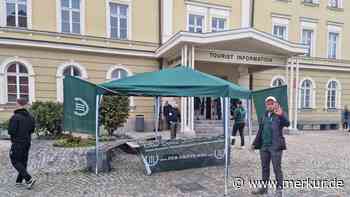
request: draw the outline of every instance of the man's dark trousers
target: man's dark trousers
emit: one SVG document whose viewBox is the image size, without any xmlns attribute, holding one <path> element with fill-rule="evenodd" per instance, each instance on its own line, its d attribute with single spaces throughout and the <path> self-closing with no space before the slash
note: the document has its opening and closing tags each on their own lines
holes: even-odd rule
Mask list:
<svg viewBox="0 0 350 197">
<path fill-rule="evenodd" d="M 262 178 L 265 183 L 270 179 L 270 161 L 272 161 L 273 168 L 274 172 L 277 182 L 277 189 L 283 189 L 283 176 L 281 166 L 282 154 L 282 150 L 276 150 L 271 147 L 262 147 L 260 150 L 260 154 L 262 169 Z"/>
<path fill-rule="evenodd" d="M 26 181 L 28 181 L 32 178 L 31 177 L 27 171 L 27 166 L 29 151 L 30 147 L 30 143 L 13 143 L 11 147 L 10 154 L 11 163 L 18 172 L 18 175 L 16 181 L 18 183 L 22 183 L 23 179 Z"/>
<path fill-rule="evenodd" d="M 232 136 L 236 136 L 237 132 L 238 129 L 240 135 L 241 141 L 241 146 L 244 146 L 245 142 L 244 144 L 244 131 L 245 123 L 235 123 L 233 127 Z"/>
</svg>

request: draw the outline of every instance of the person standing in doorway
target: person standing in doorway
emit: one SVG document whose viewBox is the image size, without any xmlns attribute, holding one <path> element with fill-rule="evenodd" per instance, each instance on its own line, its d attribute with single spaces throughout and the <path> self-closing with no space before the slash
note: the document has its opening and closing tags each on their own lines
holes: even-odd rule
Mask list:
<svg viewBox="0 0 350 197">
<path fill-rule="evenodd" d="M 349 129 L 350 121 L 349 123 L 350 115 L 347 105 L 346 106 L 345 104 L 344 109 L 342 113 L 343 122 L 342 120 L 343 124 L 343 128 L 344 130 L 348 130 L 350 133 L 350 127 Z"/>
<path fill-rule="evenodd" d="M 241 142 L 241 148 L 243 149 L 245 144 L 244 141 L 244 136 L 245 120 L 246 112 L 242 105 L 242 103 L 240 100 L 236 102 L 236 107 L 233 113 L 234 124 L 232 132 L 232 136 L 235 137 L 237 133 L 237 131 L 239 131 Z M 234 145 L 235 140 L 234 142 L 232 139 L 232 145 Z"/>
<path fill-rule="evenodd" d="M 166 101 L 164 106 L 163 109 L 163 115 L 165 119 L 166 123 L 166 128 L 169 129 L 170 129 L 169 114 L 171 108 L 172 108 L 170 104 L 169 105 L 168 101 Z"/>
<path fill-rule="evenodd" d="M 174 107 L 171 107 L 169 113 L 169 115 L 170 129 L 171 127 L 170 132 L 171 139 L 175 139 L 176 137 L 177 131 L 177 127 L 179 119 L 180 116 L 179 111 L 176 104 L 175 103 Z"/>
<path fill-rule="evenodd" d="M 259 129 L 257 133 L 256 138 L 251 146 L 251 150 L 260 149 L 260 155 L 262 170 L 262 179 L 264 183 L 262 187 L 257 190 L 251 193 L 255 195 L 260 195 L 268 193 L 268 182 L 270 179 L 270 161 L 272 161 L 273 168 L 274 172 L 277 182 L 276 193 L 275 197 L 282 197 L 283 181 L 283 175 L 281 165 L 282 158 L 282 154 L 283 150 L 286 150 L 286 144 L 285 139 L 283 135 L 283 128 L 288 127 L 290 123 L 282 109 L 276 99 L 276 98 L 270 96 L 265 99 L 266 112 L 263 117 L 259 121 Z"/>
<path fill-rule="evenodd" d="M 16 186 L 21 186 L 25 180 L 25 185 L 28 190 L 32 188 L 36 181 L 27 171 L 27 167 L 29 152 L 31 144 L 31 136 L 35 129 L 35 120 L 25 108 L 27 101 L 23 99 L 18 99 L 16 108 L 18 108 L 14 111 L 14 115 L 11 118 L 9 124 L 8 133 L 10 136 L 12 145 L 10 151 L 10 159 L 13 166 L 18 172 L 18 175 L 16 181 Z"/>
</svg>

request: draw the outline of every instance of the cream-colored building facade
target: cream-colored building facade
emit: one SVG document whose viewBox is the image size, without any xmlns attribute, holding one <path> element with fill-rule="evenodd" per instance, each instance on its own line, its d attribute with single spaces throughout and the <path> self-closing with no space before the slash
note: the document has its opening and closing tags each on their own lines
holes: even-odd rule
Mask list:
<svg viewBox="0 0 350 197">
<path fill-rule="evenodd" d="M 350 7 L 345 0 L 287 0 L 146 0 L 8 0 L 0 0 L 0 122 L 8 119 L 14 108 L 13 102 L 19 97 L 28 98 L 29 102 L 49 100 L 63 102 L 63 93 L 62 82 L 64 75 L 74 75 L 95 83 L 174 66 L 180 63 L 185 64 L 201 71 L 218 76 L 254 90 L 282 84 L 289 84 L 290 114 L 296 125 L 340 124 L 340 111 L 350 100 L 350 89 L 348 89 L 350 65 L 349 43 L 350 39 L 350 27 L 345 20 L 350 17 Z M 163 102 L 167 100 L 178 103 L 181 108 L 183 121 L 182 130 L 200 130 L 201 126 L 206 120 L 220 119 L 213 102 L 214 98 L 201 100 L 206 109 L 199 115 L 194 112 L 194 98 L 184 99 L 163 98 Z M 127 124 L 132 130 L 135 114 L 145 114 L 147 129 L 151 129 L 154 110 L 154 98 L 130 97 L 131 117 Z"/>
</svg>

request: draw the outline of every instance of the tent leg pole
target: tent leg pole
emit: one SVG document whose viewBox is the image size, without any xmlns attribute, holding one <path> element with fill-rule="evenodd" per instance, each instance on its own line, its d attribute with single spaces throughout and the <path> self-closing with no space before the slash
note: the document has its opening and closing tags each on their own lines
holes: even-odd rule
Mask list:
<svg viewBox="0 0 350 197">
<path fill-rule="evenodd" d="M 98 122 L 99 124 L 98 118 L 99 120 L 99 101 L 100 97 L 98 94 L 96 97 L 96 119 L 95 117 L 96 121 L 96 131 L 95 133 L 96 137 L 95 135 L 96 141 L 96 165 L 95 172 L 97 176 L 98 173 L 99 156 L 99 126 Z"/>
<path fill-rule="evenodd" d="M 229 151 L 229 136 L 230 138 L 229 131 L 229 122 L 228 118 L 229 106 L 229 97 L 225 97 L 224 100 L 224 121 L 225 145 L 225 176 L 224 174 L 225 182 L 225 191 L 224 195 L 226 196 L 228 193 L 228 179 L 229 171 L 228 167 Z"/>
<path fill-rule="evenodd" d="M 158 139 L 160 144 L 161 140 L 158 129 L 159 129 L 159 115 L 160 109 L 159 111 L 160 105 L 160 97 L 158 96 L 156 97 L 155 106 L 155 131 L 156 139 L 157 141 Z"/>
<path fill-rule="evenodd" d="M 248 114 L 247 112 L 248 116 L 247 114 L 248 131 L 249 139 L 249 144 L 253 143 L 252 142 L 252 101 L 251 99 L 247 99 L 247 108 Z"/>
</svg>

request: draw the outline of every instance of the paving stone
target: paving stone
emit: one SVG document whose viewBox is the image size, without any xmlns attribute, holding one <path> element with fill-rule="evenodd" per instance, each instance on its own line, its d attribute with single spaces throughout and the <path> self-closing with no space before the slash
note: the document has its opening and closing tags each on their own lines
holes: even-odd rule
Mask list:
<svg viewBox="0 0 350 197">
<path fill-rule="evenodd" d="M 222 196 L 224 189 L 224 168 L 220 166 L 159 173 L 147 177 L 144 173 L 144 167 L 139 157 L 117 150 L 112 163 L 113 172 L 96 175 L 85 171 L 86 160 L 85 155 L 90 148 L 81 148 L 65 149 L 52 146 L 52 141 L 42 141 L 35 140 L 32 145 L 29 164 L 29 171 L 39 180 L 32 190 L 14 187 L 16 172 L 11 165 L 8 156 L 8 146 L 6 141 L 0 141 L 0 197 L 125 197 L 133 196 L 138 197 L 198 197 L 211 197 Z M 345 187 L 337 189 L 327 188 L 317 189 L 303 188 L 305 189 L 288 188 L 284 189 L 284 197 L 350 197 L 350 144 L 350 134 L 336 130 L 332 132 L 324 131 L 314 132 L 304 132 L 299 135 L 286 135 L 287 149 L 283 154 L 282 167 L 285 179 L 293 180 L 312 179 L 333 179 L 344 180 Z M 260 179 L 261 173 L 259 153 L 234 148 L 232 152 L 232 160 L 229 173 L 229 197 L 252 197 L 251 193 L 253 189 L 247 183 L 251 180 Z M 197 184 L 204 188 L 185 192 L 181 191 L 177 186 L 182 184 L 189 187 L 193 184 Z M 245 185 L 240 189 L 235 190 L 232 184 L 236 176 L 245 179 Z M 263 197 L 273 196 L 273 190 Z M 273 171 L 271 167 L 271 178 L 274 179 Z"/>
</svg>

